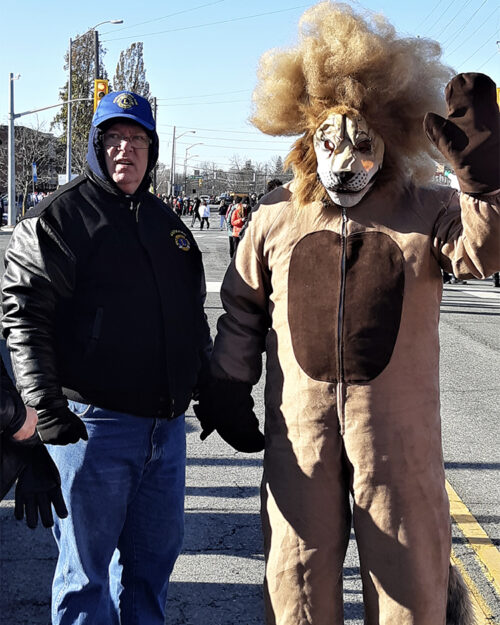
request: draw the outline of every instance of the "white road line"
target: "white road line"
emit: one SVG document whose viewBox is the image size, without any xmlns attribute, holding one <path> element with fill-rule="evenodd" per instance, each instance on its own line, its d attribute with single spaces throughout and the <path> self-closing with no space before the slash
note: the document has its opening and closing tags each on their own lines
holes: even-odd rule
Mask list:
<svg viewBox="0 0 500 625">
<path fill-rule="evenodd" d="M 219 293 L 222 282 L 206 282 L 207 292 L 212 293 Z"/>
<path fill-rule="evenodd" d="M 495 292 L 478 290 L 461 288 L 459 289 L 453 289 L 446 292 L 450 293 L 454 291 L 459 291 L 468 295 L 471 295 L 475 297 L 486 299 L 496 300 L 500 301 L 500 292 Z"/>
</svg>

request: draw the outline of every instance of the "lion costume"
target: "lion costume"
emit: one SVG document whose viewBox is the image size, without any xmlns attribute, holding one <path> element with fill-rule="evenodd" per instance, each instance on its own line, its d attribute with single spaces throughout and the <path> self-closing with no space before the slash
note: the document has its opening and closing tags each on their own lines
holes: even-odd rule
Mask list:
<svg viewBox="0 0 500 625">
<path fill-rule="evenodd" d="M 201 399 L 196 411 L 207 432 L 214 427 L 225 440 L 241 451 L 256 451 L 264 446 L 252 409 L 251 388 L 261 376 L 262 352 L 266 351 L 265 442 L 262 508 L 266 563 L 266 609 L 268 625 L 339 625 L 343 622 L 342 567 L 353 522 L 360 560 L 366 623 L 373 625 L 438 625 L 473 622 L 458 574 L 451 568 L 450 586 L 456 590 L 447 605 L 451 540 L 449 510 L 442 456 L 439 396 L 439 312 L 442 293 L 441 268 L 462 278 L 485 278 L 500 268 L 499 238 L 498 119 L 493 82 L 483 74 L 460 75 L 447 86 L 448 119 L 438 116 L 444 108 L 442 89 L 453 73 L 439 62 L 440 46 L 429 39 L 400 38 L 383 18 L 357 14 L 348 6 L 324 1 L 308 10 L 301 19 L 299 44 L 291 50 L 270 50 L 261 60 L 252 121 L 263 132 L 274 135 L 300 135 L 287 160 L 294 172 L 294 181 L 267 194 L 253 212 L 220 291 L 226 313 L 219 319 L 211 367 L 214 383 Z M 455 167 L 463 193 L 445 187 L 423 186 L 438 153 L 421 128 L 427 110 L 435 112 L 425 118 L 426 133 Z"/>
</svg>

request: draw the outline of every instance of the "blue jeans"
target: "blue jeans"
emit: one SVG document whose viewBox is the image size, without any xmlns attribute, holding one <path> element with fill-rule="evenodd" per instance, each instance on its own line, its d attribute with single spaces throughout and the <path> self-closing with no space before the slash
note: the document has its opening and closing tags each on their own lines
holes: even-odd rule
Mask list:
<svg viewBox="0 0 500 625">
<path fill-rule="evenodd" d="M 81 417 L 87 428 L 89 440 L 63 446 L 47 446 L 61 474 L 62 490 L 69 513 L 68 518 L 55 521 L 54 535 L 60 551 L 52 587 L 52 625 L 163 625 L 169 578 L 183 542 L 186 449 L 184 415 L 172 421 L 138 417 L 69 401 L 70 408 Z"/>
</svg>

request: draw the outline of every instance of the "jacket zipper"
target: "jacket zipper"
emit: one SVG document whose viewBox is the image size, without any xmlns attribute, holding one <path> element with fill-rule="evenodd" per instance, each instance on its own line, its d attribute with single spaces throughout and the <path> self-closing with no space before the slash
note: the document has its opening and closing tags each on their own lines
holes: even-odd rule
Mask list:
<svg viewBox="0 0 500 625">
<path fill-rule="evenodd" d="M 342 206 L 341 250 L 341 264 L 340 287 L 340 295 L 338 321 L 338 332 L 337 330 L 338 342 L 337 346 L 338 352 L 338 370 L 339 378 L 337 386 L 337 409 L 340 426 L 340 432 L 343 436 L 345 429 L 345 392 L 344 369 L 343 338 L 343 329 L 345 290 L 346 272 L 346 263 L 347 247 L 346 243 L 347 217 L 346 208 Z"/>
</svg>

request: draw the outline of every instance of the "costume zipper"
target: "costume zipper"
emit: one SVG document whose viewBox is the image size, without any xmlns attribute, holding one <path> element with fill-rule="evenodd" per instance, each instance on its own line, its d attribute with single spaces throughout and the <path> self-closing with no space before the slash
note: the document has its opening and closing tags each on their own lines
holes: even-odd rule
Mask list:
<svg viewBox="0 0 500 625">
<path fill-rule="evenodd" d="M 346 242 L 347 219 L 346 208 L 342 207 L 341 247 L 340 298 L 339 303 L 338 326 L 337 337 L 338 335 L 338 372 L 339 378 L 337 386 L 337 409 L 340 426 L 340 432 L 343 436 L 345 429 L 345 416 L 344 412 L 345 396 L 344 365 L 343 342 L 343 327 L 345 294 L 346 268 L 347 243 Z"/>
</svg>

